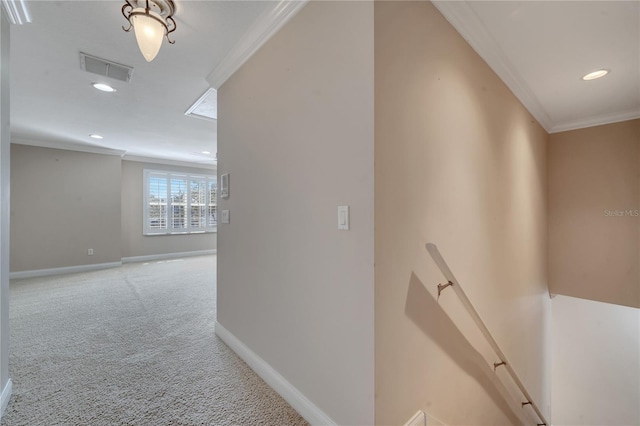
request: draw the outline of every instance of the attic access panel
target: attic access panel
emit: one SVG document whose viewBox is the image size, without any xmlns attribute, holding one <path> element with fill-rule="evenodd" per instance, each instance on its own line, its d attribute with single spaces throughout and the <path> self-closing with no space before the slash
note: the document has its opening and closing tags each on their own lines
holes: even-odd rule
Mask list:
<svg viewBox="0 0 640 426">
<path fill-rule="evenodd" d="M 213 121 L 217 121 L 217 90 L 210 88 L 185 112 L 185 116 L 189 116 Z"/>
</svg>

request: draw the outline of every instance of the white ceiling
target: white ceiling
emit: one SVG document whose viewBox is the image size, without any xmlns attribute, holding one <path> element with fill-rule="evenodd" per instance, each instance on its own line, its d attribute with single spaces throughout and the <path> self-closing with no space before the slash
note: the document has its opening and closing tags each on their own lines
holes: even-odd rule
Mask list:
<svg viewBox="0 0 640 426">
<path fill-rule="evenodd" d="M 185 111 L 210 87 L 222 82 L 235 67 L 223 66 L 228 62 L 237 67 L 246 57 L 237 54 L 238 46 L 242 44 L 247 55 L 261 45 L 246 35 L 257 32 L 273 33 L 279 27 L 269 23 L 270 17 L 283 15 L 283 1 L 216 1 L 177 0 L 175 45 L 164 44 L 154 62 L 147 63 L 138 51 L 133 33 L 125 33 L 121 27 L 127 23 L 120 10 L 124 0 L 84 1 L 46 1 L 26 1 L 34 22 L 11 28 L 11 115 L 12 135 L 15 140 L 54 146 L 88 144 L 125 152 L 129 155 L 213 164 L 216 150 L 216 122 L 184 116 Z M 640 2 L 544 1 L 443 1 L 434 3 L 446 17 L 505 82 L 548 132 L 553 132 L 640 117 Z M 89 83 L 108 79 L 81 71 L 79 57 L 80 51 L 136 68 L 131 82 L 108 81 L 118 91 L 111 94 L 95 91 Z M 604 66 L 612 72 L 602 79 L 586 83 L 580 79 L 585 73 Z M 92 133 L 102 134 L 105 139 L 97 141 L 88 137 Z"/>
<path fill-rule="evenodd" d="M 130 155 L 196 162 L 213 163 L 216 150 L 216 122 L 185 116 L 185 112 L 210 86 L 206 79 L 209 73 L 220 64 L 228 53 L 258 18 L 275 3 L 264 1 L 177 1 L 175 44 L 170 45 L 165 41 L 157 57 L 148 64 L 138 50 L 133 32 L 125 33 L 121 27 L 128 23 L 120 12 L 124 1 L 27 1 L 33 23 L 11 27 L 11 124 L 13 139 L 89 144 L 125 151 Z M 136 68 L 130 83 L 107 79 L 81 70 L 79 51 Z M 89 83 L 103 80 L 117 89 L 114 94 L 96 91 Z M 99 142 L 88 137 L 94 132 L 105 137 Z M 210 151 L 212 155 L 204 155 L 201 151 Z"/>
<path fill-rule="evenodd" d="M 640 1 L 442 1 L 433 2 L 458 31 L 498 74 L 547 131 L 554 132 L 631 119 L 640 117 Z M 610 74 L 600 80 L 582 81 L 581 77 L 587 73 L 602 68 L 610 70 Z"/>
</svg>

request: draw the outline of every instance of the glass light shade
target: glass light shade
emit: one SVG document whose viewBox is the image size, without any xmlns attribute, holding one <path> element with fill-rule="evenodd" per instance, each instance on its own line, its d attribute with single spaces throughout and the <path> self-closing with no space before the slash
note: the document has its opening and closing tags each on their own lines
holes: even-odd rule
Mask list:
<svg viewBox="0 0 640 426">
<path fill-rule="evenodd" d="M 136 38 L 139 49 L 147 62 L 151 62 L 155 58 L 159 51 L 165 34 L 165 26 L 159 21 L 149 16 L 142 14 L 136 14 L 131 17 L 131 22 L 134 28 Z M 132 10 L 132 14 L 139 11 L 144 13 L 144 8 Z M 150 14 L 157 15 L 153 12 L 150 12 Z M 158 19 L 161 19 L 158 15 Z"/>
</svg>

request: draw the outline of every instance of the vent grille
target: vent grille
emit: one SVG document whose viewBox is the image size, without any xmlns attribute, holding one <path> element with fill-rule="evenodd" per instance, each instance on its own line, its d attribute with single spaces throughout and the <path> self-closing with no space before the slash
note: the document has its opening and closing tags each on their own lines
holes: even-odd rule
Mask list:
<svg viewBox="0 0 640 426">
<path fill-rule="evenodd" d="M 133 67 L 120 64 L 80 52 L 80 60 L 81 70 L 124 82 L 130 82 L 133 72 Z"/>
</svg>

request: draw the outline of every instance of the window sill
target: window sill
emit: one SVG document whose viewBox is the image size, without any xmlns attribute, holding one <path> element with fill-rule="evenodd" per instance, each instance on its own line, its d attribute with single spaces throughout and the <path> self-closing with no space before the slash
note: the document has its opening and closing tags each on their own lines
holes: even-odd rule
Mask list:
<svg viewBox="0 0 640 426">
<path fill-rule="evenodd" d="M 148 236 L 152 237 L 157 236 L 166 236 L 189 235 L 195 235 L 204 234 L 217 233 L 217 228 L 211 230 L 201 231 L 179 232 L 173 232 L 153 233 L 143 232 L 143 236 Z"/>
</svg>

